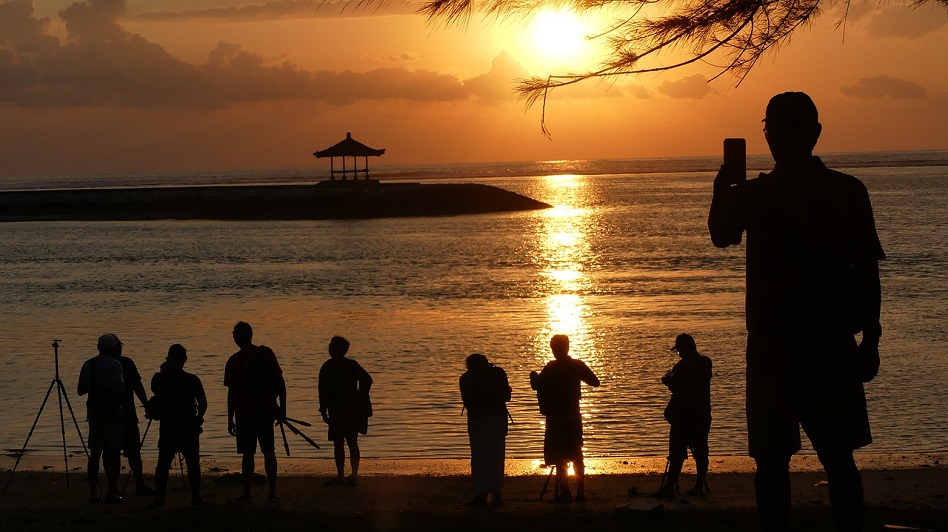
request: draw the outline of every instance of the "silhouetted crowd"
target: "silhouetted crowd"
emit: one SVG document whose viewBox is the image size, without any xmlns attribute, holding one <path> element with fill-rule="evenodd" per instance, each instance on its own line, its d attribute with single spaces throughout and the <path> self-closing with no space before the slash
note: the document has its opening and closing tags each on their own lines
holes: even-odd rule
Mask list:
<svg viewBox="0 0 948 532">
<path fill-rule="evenodd" d="M 708 225 L 713 245 L 724 248 L 746 241 L 746 407 L 749 454 L 756 461 L 755 492 L 762 527 L 766 530 L 786 531 L 790 506 L 789 458 L 800 449 L 802 426 L 828 476 L 833 515 L 838 530 L 862 530 L 862 481 L 852 451 L 872 442 L 864 387 L 879 371 L 881 289 L 878 262 L 886 257 L 876 232 L 868 191 L 857 178 L 829 169 L 812 153 L 822 130 L 815 104 L 804 92 L 789 92 L 773 96 L 766 109 L 763 132 L 776 164 L 772 171 L 747 180 L 741 140 L 738 161 L 728 155 L 714 181 Z M 136 483 L 136 495 L 155 495 L 155 504 L 164 504 L 169 467 L 176 453 L 187 462 L 193 505 L 207 504 L 201 495 L 199 453 L 207 402 L 201 379 L 185 370 L 187 349 L 176 343 L 151 381 L 152 397 L 148 398 L 135 362 L 122 354 L 122 341 L 110 333 L 98 338 L 99 355 L 84 362 L 77 393 L 88 396 L 89 501 L 98 502 L 98 470 L 100 457 L 108 480 L 105 503 L 122 503 L 117 479 L 123 449 Z M 263 455 L 271 502 L 278 501 L 275 427 L 301 434 L 287 414 L 287 392 L 280 364 L 271 348 L 254 344 L 252 326 L 242 321 L 233 328 L 233 340 L 240 349 L 226 362 L 224 383 L 227 388 L 228 429 L 242 457 L 243 491 L 237 501 L 250 502 L 257 446 Z M 540 371 L 529 374 L 545 424 L 543 456 L 555 477 L 554 503 L 586 502 L 583 445 L 582 384 L 597 387 L 601 381 L 583 361 L 570 357 L 569 337 L 557 333 L 550 342 L 553 359 Z M 663 415 L 670 425 L 668 462 L 656 498 L 675 497 L 682 466 L 690 451 L 696 463 L 696 481 L 688 496 L 706 496 L 711 422 L 712 361 L 699 353 L 693 336 L 679 334 L 672 348 L 681 358 L 660 380 L 672 393 Z M 459 380 L 460 396 L 467 414 L 474 496 L 465 504 L 476 507 L 503 505 L 505 448 L 511 391 L 506 372 L 481 354 L 471 354 Z M 337 474 L 327 486 L 359 484 L 359 434 L 366 434 L 372 407 L 369 394 L 373 379 L 359 363 L 347 357 L 349 341 L 335 336 L 328 345 L 329 358 L 320 368 L 318 384 L 319 409 L 333 444 Z M 134 398 L 145 405 L 146 417 L 160 421 L 154 491 L 142 481 L 141 437 Z M 567 472 L 570 463 L 575 473 L 575 497 L 570 488 Z M 344 475 L 348 447 L 351 474 Z"/>
</svg>

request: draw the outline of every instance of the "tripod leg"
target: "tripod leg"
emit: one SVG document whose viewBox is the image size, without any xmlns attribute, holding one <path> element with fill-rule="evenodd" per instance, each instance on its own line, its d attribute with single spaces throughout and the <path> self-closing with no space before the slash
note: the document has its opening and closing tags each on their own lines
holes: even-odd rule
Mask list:
<svg viewBox="0 0 948 532">
<path fill-rule="evenodd" d="M 62 396 L 65 400 L 68 409 L 70 413 L 85 454 L 88 459 L 89 456 L 89 452 L 84 439 L 76 417 L 75 415 L 64 386 L 61 380 L 58 380 L 58 385 L 62 393 Z"/>
<path fill-rule="evenodd" d="M 186 488 L 187 486 L 185 478 L 183 458 L 182 453 L 178 450 L 177 456 L 182 483 L 182 486 Z"/>
<path fill-rule="evenodd" d="M 57 396 L 60 416 L 62 441 L 64 460 L 65 473 L 66 487 L 69 488 L 69 476 L 68 455 L 66 442 L 65 427 L 64 414 L 63 410 L 62 389 L 57 381 Z"/>
<path fill-rule="evenodd" d="M 555 469 L 555 465 L 551 467 L 550 472 L 547 477 L 542 488 L 538 500 L 542 500 L 548 488 L 551 479 L 554 473 Z"/>
<path fill-rule="evenodd" d="M 5 493 L 19 464 L 22 457 L 26 450 L 29 441 L 34 431 L 38 421 L 44 409 L 56 380 L 51 381 L 51 382 L 44 399 L 41 405 L 21 451 L 18 455 L 16 462 L 4 487 L 3 493 Z"/>
<path fill-rule="evenodd" d="M 143 448 L 144 442 L 147 436 L 149 430 L 152 424 L 153 419 L 149 419 L 147 424 L 146 429 L 143 434 L 140 442 L 139 449 Z M 130 479 L 132 475 L 131 467 L 126 477 L 126 480 L 122 488 L 122 494 L 124 492 Z"/>
</svg>

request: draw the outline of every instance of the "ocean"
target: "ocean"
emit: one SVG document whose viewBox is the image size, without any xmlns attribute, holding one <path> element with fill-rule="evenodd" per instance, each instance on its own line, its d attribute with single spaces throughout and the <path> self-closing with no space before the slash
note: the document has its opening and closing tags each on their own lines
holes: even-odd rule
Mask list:
<svg viewBox="0 0 948 532">
<path fill-rule="evenodd" d="M 303 432 L 325 443 L 326 431 L 317 414 L 316 377 L 332 335 L 343 335 L 353 343 L 349 354 L 372 374 L 374 415 L 362 447 L 365 458 L 466 458 L 469 452 L 457 383 L 467 355 L 480 352 L 507 371 L 513 390 L 507 457 L 541 458 L 543 425 L 527 375 L 550 360 L 548 340 L 556 332 L 570 335 L 573 356 L 582 359 L 598 374 L 603 386 L 582 390 L 587 457 L 660 457 L 666 455 L 668 427 L 661 415 L 670 394 L 659 379 L 678 359 L 670 349 L 678 332 L 692 333 L 701 352 L 714 360 L 712 455 L 746 455 L 744 412 L 743 246 L 722 251 L 711 246 L 705 222 L 718 157 L 630 160 L 373 166 L 373 176 L 385 181 L 482 182 L 520 193 L 555 206 L 541 211 L 441 217 L 332 221 L 29 222 L 0 224 L 0 311 L 4 321 L 0 338 L 0 450 L 21 448 L 55 374 L 52 341 L 59 339 L 60 377 L 84 432 L 84 400 L 74 392 L 80 365 L 94 353 L 98 335 L 117 333 L 148 383 L 173 342 L 189 349 L 188 370 L 202 378 L 210 403 L 201 452 L 208 457 L 234 457 L 234 440 L 226 433 L 226 391 L 222 384 L 224 363 L 235 350 L 229 332 L 239 319 L 254 325 L 256 342 L 273 347 L 286 374 L 290 416 L 314 423 Z M 893 454 L 948 451 L 948 288 L 948 151 L 824 154 L 827 165 L 858 176 L 870 190 L 880 237 L 889 257 L 881 263 L 884 332 L 880 375 L 866 387 L 875 442 L 865 451 Z M 307 182 L 325 171 L 309 169 L 239 171 L 235 172 L 0 178 L 0 189 Z M 55 456 L 63 451 L 55 389 L 28 444 L 32 455 Z M 292 441 L 294 456 L 328 458 L 331 446 L 318 450 Z M 66 409 L 66 443 L 72 454 L 83 452 Z M 770 157 L 755 156 L 747 162 L 752 172 L 769 168 Z M 150 432 L 145 447 L 154 450 L 157 432 Z"/>
</svg>

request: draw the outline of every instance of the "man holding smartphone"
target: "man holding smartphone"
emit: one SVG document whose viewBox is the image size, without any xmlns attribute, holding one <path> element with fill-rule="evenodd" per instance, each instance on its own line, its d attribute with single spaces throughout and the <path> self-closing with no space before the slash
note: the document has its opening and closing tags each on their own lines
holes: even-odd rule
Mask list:
<svg viewBox="0 0 948 532">
<path fill-rule="evenodd" d="M 879 363 L 878 345 L 882 330 L 879 322 L 881 294 L 878 261 L 886 258 L 877 235 L 867 189 L 857 178 L 828 169 L 812 152 L 822 131 L 816 106 L 805 93 L 789 92 L 774 96 L 767 105 L 764 133 L 775 162 L 774 170 L 748 182 L 726 162 L 716 178 L 708 224 L 713 244 L 722 248 L 740 243 L 746 230 L 747 412 L 749 453 L 757 464 L 755 482 L 758 510 L 764 530 L 786 530 L 790 503 L 789 457 L 801 448 L 800 425 L 807 434 L 827 474 L 835 523 L 839 530 L 862 530 L 862 482 L 852 451 L 872 442 L 863 385 L 877 374 Z M 862 332 L 862 342 L 857 345 L 855 334 Z"/>
</svg>

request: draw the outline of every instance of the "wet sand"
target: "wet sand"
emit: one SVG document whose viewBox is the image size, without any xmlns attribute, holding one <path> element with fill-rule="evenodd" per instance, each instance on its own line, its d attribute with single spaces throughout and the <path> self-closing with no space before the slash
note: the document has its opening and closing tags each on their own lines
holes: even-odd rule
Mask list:
<svg viewBox="0 0 948 532">
<path fill-rule="evenodd" d="M 81 468 L 72 472 L 68 489 L 62 471 L 18 470 L 0 501 L 0 530 L 59 530 L 377 530 L 696 530 L 713 531 L 758 529 L 753 496 L 753 474 L 744 468 L 747 458 L 712 459 L 711 493 L 706 497 L 656 501 L 645 496 L 658 488 L 664 461 L 655 458 L 594 461 L 595 472 L 587 476 L 588 504 L 551 504 L 552 486 L 543 500 L 538 500 L 547 472 L 531 460 L 510 461 L 505 488 L 505 504 L 498 508 L 479 509 L 462 506 L 472 490 L 465 460 L 365 460 L 359 486 L 328 487 L 323 484 L 332 470 L 331 460 L 281 459 L 279 489 L 282 500 L 276 505 L 266 502 L 266 485 L 254 487 L 255 501 L 244 507 L 234 501 L 241 488 L 233 473 L 240 468 L 232 460 L 205 460 L 204 494 L 211 506 L 189 507 L 190 495 L 177 471 L 172 473 L 165 507 L 151 507 L 151 497 L 134 498 L 131 485 L 124 505 L 86 504 L 87 489 Z M 943 467 L 944 454 L 881 456 L 860 456 L 866 495 L 867 530 L 884 530 L 886 525 L 948 531 L 948 468 Z M 794 461 L 792 530 L 833 530 L 825 475 L 817 470 L 815 457 L 803 456 Z M 688 469 L 680 482 L 684 491 L 690 487 L 693 478 Z M 2 462 L 7 472 L 12 465 L 6 456 Z M 55 457 L 39 460 L 55 464 Z"/>
</svg>

